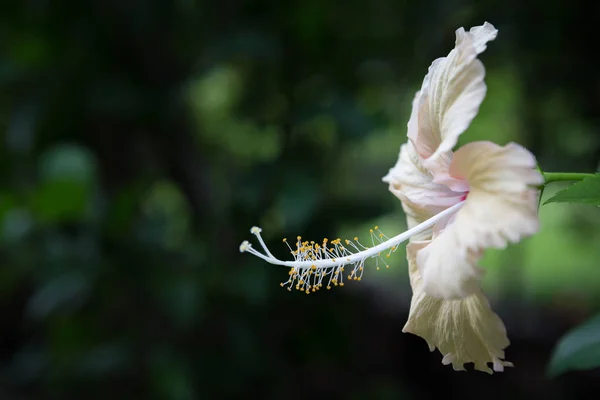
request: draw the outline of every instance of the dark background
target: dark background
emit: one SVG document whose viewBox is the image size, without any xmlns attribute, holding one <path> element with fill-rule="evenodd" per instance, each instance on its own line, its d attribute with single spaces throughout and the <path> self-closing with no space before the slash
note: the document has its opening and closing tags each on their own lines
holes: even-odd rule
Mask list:
<svg viewBox="0 0 600 400">
<path fill-rule="evenodd" d="M 455 29 L 492 22 L 500 34 L 481 57 L 487 68 L 488 95 L 477 118 L 462 140 L 516 141 L 532 150 L 546 171 L 595 172 L 600 156 L 600 88 L 599 47 L 600 5 L 577 1 L 371 0 L 367 1 L 131 0 L 6 0 L 0 5 L 0 263 L 0 399 L 209 399 L 250 398 L 281 399 L 421 399 L 440 395 L 465 399 L 596 398 L 600 388 L 598 371 L 570 373 L 550 381 L 544 374 L 553 347 L 562 334 L 599 308 L 600 212 L 593 206 L 548 205 L 541 209 L 542 231 L 535 237 L 501 252 L 488 252 L 482 264 L 489 270 L 484 283 L 494 308 L 505 321 L 512 343 L 506 356 L 517 367 L 492 376 L 479 372 L 454 372 L 418 337 L 401 333 L 409 308 L 410 292 L 403 249 L 392 256 L 390 271 L 367 270 L 362 282 L 308 296 L 279 288 L 288 271 L 237 251 L 252 225 L 260 225 L 273 253 L 286 258 L 282 237 L 355 237 L 377 223 L 390 236 L 406 228 L 400 204 L 380 179 L 394 163 L 405 136 L 411 101 L 432 61 L 453 49 Z"/>
</svg>

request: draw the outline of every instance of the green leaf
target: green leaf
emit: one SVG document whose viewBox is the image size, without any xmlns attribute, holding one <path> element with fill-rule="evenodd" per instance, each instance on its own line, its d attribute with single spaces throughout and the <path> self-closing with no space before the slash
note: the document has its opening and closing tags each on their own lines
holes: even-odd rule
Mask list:
<svg viewBox="0 0 600 400">
<path fill-rule="evenodd" d="M 595 175 L 584 179 L 555 194 L 554 196 L 544 202 L 544 205 L 551 203 L 579 203 L 600 205 L 600 174 Z"/>
<path fill-rule="evenodd" d="M 585 370 L 600 367 L 600 313 L 583 324 L 575 328 L 563 336 L 555 348 L 548 368 L 547 373 L 551 377 L 555 377 L 565 372 L 572 370 Z"/>
</svg>

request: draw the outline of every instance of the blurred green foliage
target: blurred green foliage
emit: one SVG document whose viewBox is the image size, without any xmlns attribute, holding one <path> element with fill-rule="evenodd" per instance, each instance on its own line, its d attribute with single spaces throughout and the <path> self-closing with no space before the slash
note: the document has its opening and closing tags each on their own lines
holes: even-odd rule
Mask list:
<svg viewBox="0 0 600 400">
<path fill-rule="evenodd" d="M 596 15 L 578 2 L 513 3 L 446 1 L 279 2 L 240 0 L 212 1 L 23 1 L 4 2 L 0 8 L 0 125 L 4 133 L 0 145 L 0 351 L 0 399 L 92 399 L 303 398 L 316 395 L 358 399 L 429 398 L 440 387 L 464 398 L 479 398 L 482 386 L 492 398 L 520 397 L 573 398 L 586 393 L 586 384 L 598 386 L 597 375 L 567 376 L 552 382 L 542 380 L 550 350 L 560 335 L 597 309 L 600 278 L 597 268 L 600 215 L 595 207 L 554 204 L 541 208 L 542 232 L 520 245 L 485 255 L 486 289 L 507 326 L 512 343 L 506 356 L 518 366 L 502 376 L 459 375 L 441 365 L 439 353 L 429 354 L 423 340 L 400 333 L 409 308 L 410 293 L 402 251 L 395 253 L 389 270 L 368 271 L 362 282 L 334 292 L 305 296 L 279 288 L 287 273 L 236 251 L 252 225 L 260 225 L 269 243 L 300 234 L 307 238 L 361 235 L 377 223 L 388 234 L 406 229 L 401 207 L 380 180 L 395 161 L 405 133 L 412 98 L 432 60 L 450 51 L 455 28 L 491 21 L 501 30 L 482 58 L 487 68 L 488 95 L 475 122 L 460 141 L 486 139 L 502 144 L 514 140 L 532 149 L 544 170 L 594 172 L 600 155 Z M 286 257 L 284 245 L 272 246 L 276 256 Z M 546 198 L 562 186 L 548 188 Z"/>
<path fill-rule="evenodd" d="M 592 318 L 571 331 L 560 340 L 552 356 L 548 370 L 549 376 L 556 376 L 570 370 L 586 370 L 596 368 L 600 366 L 600 316 L 597 315 Z"/>
</svg>

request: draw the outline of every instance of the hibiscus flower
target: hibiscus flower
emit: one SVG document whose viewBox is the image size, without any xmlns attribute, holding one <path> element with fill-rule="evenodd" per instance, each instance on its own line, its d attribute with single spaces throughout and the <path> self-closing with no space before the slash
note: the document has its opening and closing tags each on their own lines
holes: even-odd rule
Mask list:
<svg viewBox="0 0 600 400">
<path fill-rule="evenodd" d="M 486 93 L 485 70 L 477 56 L 486 49 L 486 43 L 496 38 L 497 30 L 487 22 L 466 32 L 463 28 L 456 30 L 456 46 L 448 55 L 433 62 L 419 92 L 415 96 L 408 126 L 408 142 L 401 146 L 399 159 L 383 180 L 389 184 L 389 190 L 401 200 L 410 229 L 450 208 L 462 204 L 455 213 L 449 214 L 427 231 L 411 237 L 407 250 L 410 280 L 413 293 L 409 318 L 404 331 L 424 337 L 432 351 L 437 347 L 444 356 L 442 362 L 462 371 L 464 363 L 474 362 L 476 369 L 492 373 L 487 363 L 492 363 L 495 372 L 513 364 L 504 360 L 504 350 L 509 344 L 503 322 L 492 310 L 480 287 L 483 271 L 477 264 L 485 249 L 505 247 L 537 232 L 540 226 L 537 213 L 538 187 L 544 182 L 533 155 L 523 147 L 513 143 L 502 146 L 486 141 L 472 142 L 452 153 L 460 135 L 466 130 L 477 113 Z"/>
<path fill-rule="evenodd" d="M 305 241 L 297 237 L 294 250 L 286 241 L 294 260 L 284 261 L 276 258 L 265 244 L 259 227 L 252 227 L 251 232 L 257 239 L 263 251 L 256 249 L 246 240 L 240 246 L 240 251 L 249 253 L 271 264 L 290 268 L 288 280 L 280 284 L 289 290 L 296 289 L 309 294 L 325 287 L 344 286 L 344 279 L 361 280 L 366 260 L 375 258 L 377 270 L 381 262 L 388 268 L 387 259 L 400 243 L 410 239 L 407 249 L 410 281 L 413 292 L 409 317 L 403 330 L 425 338 L 432 352 L 437 347 L 443 355 L 442 364 L 452 364 L 455 370 L 464 370 L 464 363 L 474 363 L 476 369 L 488 372 L 499 371 L 512 364 L 504 360 L 504 350 L 509 344 L 503 322 L 492 310 L 480 287 L 483 271 L 477 264 L 487 248 L 503 248 L 537 232 L 539 225 L 537 211 L 538 187 L 544 183 L 543 175 L 537 170 L 535 157 L 522 146 L 512 143 L 502 146 L 486 141 L 472 142 L 453 152 L 459 137 L 468 127 L 477 113 L 486 93 L 485 70 L 478 56 L 497 35 L 497 30 L 487 22 L 466 32 L 462 27 L 456 31 L 456 46 L 447 56 L 434 61 L 413 101 L 411 116 L 408 123 L 408 142 L 401 146 L 398 162 L 383 179 L 389 186 L 389 190 L 400 199 L 407 218 L 409 230 L 390 238 L 376 227 L 370 231 L 370 246 L 358 240 L 325 239 L 321 242 Z"/>
</svg>

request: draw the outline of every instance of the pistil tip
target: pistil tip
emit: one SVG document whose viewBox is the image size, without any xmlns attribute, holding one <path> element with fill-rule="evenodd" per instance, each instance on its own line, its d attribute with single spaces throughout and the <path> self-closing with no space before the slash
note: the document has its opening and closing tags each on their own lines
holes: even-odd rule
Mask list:
<svg viewBox="0 0 600 400">
<path fill-rule="evenodd" d="M 246 240 L 242 242 L 239 248 L 240 253 L 241 253 L 245 252 L 251 248 L 251 244 L 247 241 Z"/>
</svg>

